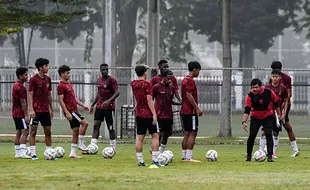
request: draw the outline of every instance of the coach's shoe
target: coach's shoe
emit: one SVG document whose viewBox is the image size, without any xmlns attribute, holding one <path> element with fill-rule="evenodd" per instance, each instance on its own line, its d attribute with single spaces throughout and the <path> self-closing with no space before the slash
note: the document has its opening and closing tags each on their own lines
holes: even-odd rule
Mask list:
<svg viewBox="0 0 310 190">
<path fill-rule="evenodd" d="M 141 166 L 144 167 L 148 165 L 143 162 L 139 162 L 138 165 L 139 166 Z"/>
<path fill-rule="evenodd" d="M 292 157 L 296 157 L 300 155 L 300 151 L 296 151 L 298 152 L 294 152 L 291 156 Z"/>
<path fill-rule="evenodd" d="M 250 162 L 252 157 L 251 157 L 250 153 L 248 156 L 247 154 L 246 161 L 249 162 Z"/>
<path fill-rule="evenodd" d="M 278 159 L 277 155 L 275 154 L 273 154 L 272 157 L 274 159 Z"/>
<path fill-rule="evenodd" d="M 31 159 L 34 160 L 38 160 L 39 158 L 35 155 L 33 155 Z"/>
<path fill-rule="evenodd" d="M 79 159 L 83 157 L 76 155 L 78 154 L 73 154 L 68 157 L 70 158 Z"/>
<path fill-rule="evenodd" d="M 162 165 L 158 162 L 152 161 L 152 165 L 155 165 L 159 167 L 164 167 L 164 165 Z"/>
<path fill-rule="evenodd" d="M 272 155 L 270 156 L 268 156 L 268 160 L 266 161 L 270 162 L 274 162 L 273 158 L 272 160 Z"/>
</svg>

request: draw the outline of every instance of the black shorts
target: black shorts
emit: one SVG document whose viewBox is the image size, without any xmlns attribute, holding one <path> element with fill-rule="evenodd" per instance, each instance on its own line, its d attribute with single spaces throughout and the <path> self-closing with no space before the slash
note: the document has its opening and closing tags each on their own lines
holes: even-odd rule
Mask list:
<svg viewBox="0 0 310 190">
<path fill-rule="evenodd" d="M 151 134 L 158 133 L 159 131 L 158 126 L 154 125 L 153 124 L 153 119 L 151 118 L 144 118 L 136 117 L 137 134 L 138 135 L 145 135 L 148 130 L 149 134 Z"/>
<path fill-rule="evenodd" d="M 109 130 L 111 125 L 113 129 L 113 121 L 114 111 L 116 110 L 108 109 L 100 109 L 96 108 L 95 113 L 94 120 L 98 120 L 102 122 L 104 122 L 104 120 L 105 120 Z"/>
<path fill-rule="evenodd" d="M 181 118 L 184 130 L 185 131 L 198 131 L 198 116 L 196 115 L 185 115 L 181 114 Z"/>
<path fill-rule="evenodd" d="M 289 104 L 287 108 L 287 111 L 285 117 L 285 122 L 289 122 L 289 113 L 291 108 L 291 104 Z"/>
<path fill-rule="evenodd" d="M 30 124 L 28 125 L 34 126 L 38 126 L 39 124 L 39 123 L 44 127 L 53 125 L 51 124 L 51 120 L 50 113 L 48 112 L 35 112 L 36 116 L 35 118 L 30 118 Z"/>
<path fill-rule="evenodd" d="M 25 118 L 13 118 L 15 123 L 16 130 L 28 129 L 29 127 L 25 120 Z"/>
<path fill-rule="evenodd" d="M 172 135 L 173 129 L 173 119 L 162 119 L 158 118 L 158 123 L 160 132 L 166 132 L 170 135 Z"/>
<path fill-rule="evenodd" d="M 71 129 L 75 128 L 80 127 L 80 124 L 83 119 L 84 121 L 84 117 L 80 114 L 77 112 L 72 112 L 71 114 L 72 118 L 73 119 L 69 121 Z"/>
</svg>

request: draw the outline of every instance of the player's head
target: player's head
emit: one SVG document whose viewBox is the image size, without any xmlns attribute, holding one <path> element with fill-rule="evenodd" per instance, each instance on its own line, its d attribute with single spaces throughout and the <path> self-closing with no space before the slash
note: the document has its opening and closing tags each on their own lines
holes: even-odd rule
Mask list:
<svg viewBox="0 0 310 190">
<path fill-rule="evenodd" d="M 192 61 L 188 63 L 188 71 L 193 73 L 193 77 L 197 77 L 198 76 L 201 69 L 201 66 L 199 62 L 195 61 Z"/>
<path fill-rule="evenodd" d="M 35 63 L 35 65 L 39 72 L 42 71 L 43 73 L 47 73 L 48 72 L 48 68 L 49 60 L 44 58 L 38 58 Z"/>
<path fill-rule="evenodd" d="M 16 75 L 19 80 L 24 81 L 22 82 L 28 81 L 28 69 L 26 68 L 19 67 L 21 68 L 17 68 L 16 71 Z"/>
<path fill-rule="evenodd" d="M 108 74 L 108 64 L 104 63 L 100 65 L 100 71 L 103 77 L 106 77 Z"/>
<path fill-rule="evenodd" d="M 163 84 L 167 85 L 171 84 L 173 76 L 173 72 L 170 70 L 166 70 L 162 75 L 163 77 L 163 81 L 162 79 Z"/>
<path fill-rule="evenodd" d="M 138 77 L 144 77 L 146 80 L 148 67 L 147 65 L 138 65 L 135 67 L 135 71 Z"/>
<path fill-rule="evenodd" d="M 71 70 L 69 66 L 65 65 L 63 65 L 58 68 L 58 72 L 61 78 L 67 81 L 70 79 L 70 70 Z"/>
<path fill-rule="evenodd" d="M 279 61 L 273 61 L 271 65 L 271 67 L 273 70 L 276 69 L 282 70 L 282 63 Z"/>
<path fill-rule="evenodd" d="M 251 90 L 254 91 L 252 92 L 256 94 L 257 92 L 258 94 L 261 88 L 262 84 L 262 83 L 260 79 L 256 78 L 254 78 L 253 80 L 252 78 L 251 85 Z"/>
<path fill-rule="evenodd" d="M 280 83 L 281 75 L 281 70 L 277 69 L 273 69 L 271 73 L 271 80 L 272 84 L 279 84 Z"/>
<path fill-rule="evenodd" d="M 160 60 L 158 63 L 158 67 L 162 76 L 163 73 L 164 72 L 169 69 L 168 61 L 166 60 Z"/>
</svg>

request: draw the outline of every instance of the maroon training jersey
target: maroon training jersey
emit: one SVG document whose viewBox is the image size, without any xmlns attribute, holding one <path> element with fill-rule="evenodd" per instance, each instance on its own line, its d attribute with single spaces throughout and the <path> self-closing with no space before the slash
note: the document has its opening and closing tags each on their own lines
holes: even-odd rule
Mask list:
<svg viewBox="0 0 310 190">
<path fill-rule="evenodd" d="M 52 89 L 51 79 L 50 77 L 45 75 L 44 78 L 42 78 L 37 74 L 30 78 L 29 83 L 29 91 L 33 91 L 33 108 L 35 112 L 49 112 L 49 101 L 48 97 L 49 93 Z"/>
<path fill-rule="evenodd" d="M 97 81 L 97 85 L 99 98 L 97 103 L 96 108 L 103 109 L 115 109 L 115 104 L 114 100 L 110 105 L 102 107 L 102 103 L 112 97 L 117 90 L 118 92 L 118 85 L 116 79 L 112 78 L 114 77 L 108 76 L 104 81 L 101 75 Z"/>
<path fill-rule="evenodd" d="M 271 90 L 275 93 L 278 98 L 280 104 L 278 105 L 282 106 L 282 105 L 285 100 L 286 99 L 288 98 L 288 94 L 287 89 L 284 85 L 281 84 L 276 87 L 275 87 L 270 84 L 268 84 L 267 86 L 266 84 L 266 88 L 270 89 Z"/>
<path fill-rule="evenodd" d="M 25 117 L 25 113 L 23 112 L 21 102 L 22 100 L 26 100 L 27 103 L 27 91 L 24 85 L 20 81 L 16 81 L 13 86 L 12 95 L 12 117 L 15 118 L 23 118 Z"/>
<path fill-rule="evenodd" d="M 151 79 L 150 84 L 151 82 L 152 86 L 154 86 L 162 81 L 163 77 L 162 75 L 158 75 L 156 76 L 155 76 Z M 176 78 L 174 75 L 171 80 L 172 84 L 175 89 L 176 90 L 178 90 L 179 89 Z"/>
<path fill-rule="evenodd" d="M 171 119 L 173 118 L 172 105 L 174 94 L 174 88 L 171 83 L 171 85 L 167 86 L 161 83 L 159 83 L 154 86 L 153 87 L 152 92 L 153 96 L 155 99 L 155 109 L 158 116 L 158 118 L 165 119 Z"/>
<path fill-rule="evenodd" d="M 76 102 L 76 98 L 72 84 L 68 82 L 68 83 L 61 81 L 58 83 L 57 90 L 57 94 L 59 95 L 63 95 L 63 100 L 65 105 L 67 109 L 70 113 L 74 112 L 78 112 L 77 104 Z"/>
<path fill-rule="evenodd" d="M 186 95 L 187 92 L 191 94 L 192 94 L 193 97 L 197 105 L 198 103 L 198 97 L 196 84 L 194 80 L 194 79 L 189 76 L 186 76 L 182 81 L 181 93 L 182 97 L 182 106 L 180 112 L 180 114 L 184 114 L 187 115 L 191 114 L 195 114 L 194 112 L 194 108 L 190 103 L 187 98 Z"/>
<path fill-rule="evenodd" d="M 152 95 L 152 87 L 151 83 L 144 80 L 135 80 L 131 82 L 131 85 L 136 102 L 136 109 L 135 111 L 136 117 L 147 118 L 153 118 L 153 115 L 148 105 L 147 99 L 147 95 Z"/>
</svg>

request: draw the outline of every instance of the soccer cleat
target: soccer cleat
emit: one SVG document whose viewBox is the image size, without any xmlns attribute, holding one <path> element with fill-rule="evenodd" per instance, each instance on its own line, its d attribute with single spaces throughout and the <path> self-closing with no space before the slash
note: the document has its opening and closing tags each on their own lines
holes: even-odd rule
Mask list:
<svg viewBox="0 0 310 190">
<path fill-rule="evenodd" d="M 16 158 L 21 158 L 21 155 L 16 154 L 15 157 Z"/>
<path fill-rule="evenodd" d="M 86 152 L 87 151 L 88 153 L 88 148 L 84 145 L 85 144 L 81 145 L 77 148 L 80 148 L 78 149 L 84 152 Z"/>
<path fill-rule="evenodd" d="M 182 158 L 182 161 L 186 160 L 186 158 Z"/>
<path fill-rule="evenodd" d="M 72 158 L 79 159 L 83 157 L 76 155 L 78 154 L 73 154 L 68 157 L 70 158 Z"/>
<path fill-rule="evenodd" d="M 39 158 L 35 155 L 33 155 L 31 159 L 34 160 L 38 160 Z"/>
<path fill-rule="evenodd" d="M 21 155 L 20 154 L 20 158 L 27 159 L 31 159 L 33 158 L 25 154 Z"/>
<path fill-rule="evenodd" d="M 277 159 L 278 158 L 275 153 L 274 155 L 273 153 L 272 157 L 273 159 Z"/>
<path fill-rule="evenodd" d="M 266 161 L 270 162 L 274 162 L 273 158 L 272 160 L 272 155 L 270 156 L 268 156 L 268 160 Z"/>
<path fill-rule="evenodd" d="M 139 162 L 138 165 L 138 166 L 142 166 L 143 167 L 148 165 L 143 162 Z"/>
<path fill-rule="evenodd" d="M 152 165 L 155 165 L 159 167 L 164 167 L 164 165 L 162 165 L 158 162 L 152 161 Z"/>
<path fill-rule="evenodd" d="M 250 156 L 252 155 L 247 155 L 246 161 L 249 162 L 250 162 L 252 157 Z"/>
<path fill-rule="evenodd" d="M 290 156 L 292 157 L 296 157 L 300 155 L 300 152 L 298 151 L 296 152 L 295 152 Z"/>
</svg>

